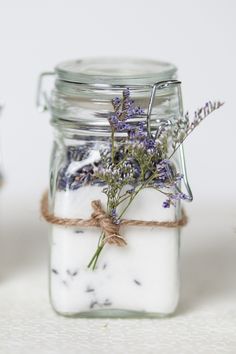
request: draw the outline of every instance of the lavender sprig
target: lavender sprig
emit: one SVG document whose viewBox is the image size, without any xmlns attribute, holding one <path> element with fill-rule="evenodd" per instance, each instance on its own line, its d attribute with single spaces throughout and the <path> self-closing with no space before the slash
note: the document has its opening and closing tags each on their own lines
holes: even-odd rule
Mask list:
<svg viewBox="0 0 236 354">
<path fill-rule="evenodd" d="M 123 92 L 123 100 L 122 100 L 118 97 L 116 97 L 112 100 L 112 104 L 114 109 L 114 113 L 108 119 L 111 126 L 116 132 L 130 131 L 131 129 L 131 125 L 127 123 L 127 120 L 131 119 L 137 116 L 138 115 L 143 115 L 144 113 L 143 109 L 138 106 L 135 106 L 134 101 L 135 100 L 132 100 L 130 96 L 130 92 L 129 88 L 126 88 Z"/>
<path fill-rule="evenodd" d="M 123 98 L 115 97 L 112 101 L 114 111 L 108 118 L 111 128 L 111 148 L 101 151 L 101 162 L 94 176 L 107 186 L 103 190 L 107 197 L 107 211 L 113 221 L 118 224 L 130 205 L 139 193 L 146 188 L 153 188 L 165 195 L 167 199 L 163 203 L 163 208 L 169 208 L 171 205 L 176 206 L 178 201 L 190 198 L 180 190 L 180 183 L 183 177 L 178 171 L 171 158 L 184 141 L 201 122 L 211 113 L 222 106 L 222 102 L 208 102 L 194 113 L 194 119 L 190 121 L 188 112 L 183 118 L 174 119 L 171 125 L 161 125 L 158 129 L 155 135 L 149 135 L 147 131 L 147 120 L 135 124 L 131 124 L 136 118 L 144 115 L 144 110 L 138 106 L 135 106 L 135 102 L 130 98 L 130 91 L 128 88 L 123 91 Z M 104 246 L 104 235 L 102 232 L 97 249 L 88 266 L 95 270 L 98 258 Z M 118 145 L 115 144 L 115 132 L 126 134 L 123 142 Z M 118 206 L 123 204 L 126 200 L 126 205 L 119 215 L 117 211 Z"/>
<path fill-rule="evenodd" d="M 224 103 L 223 103 L 219 101 L 211 102 L 213 101 L 208 101 L 204 106 L 198 109 L 194 112 L 194 118 L 191 122 L 190 120 L 188 111 L 184 116 L 184 117 L 179 119 L 179 118 L 175 119 L 173 126 L 171 137 L 172 137 L 172 145 L 173 151 L 170 157 L 174 156 L 173 155 L 182 144 L 185 140 L 202 121 L 210 114 L 221 107 Z"/>
</svg>

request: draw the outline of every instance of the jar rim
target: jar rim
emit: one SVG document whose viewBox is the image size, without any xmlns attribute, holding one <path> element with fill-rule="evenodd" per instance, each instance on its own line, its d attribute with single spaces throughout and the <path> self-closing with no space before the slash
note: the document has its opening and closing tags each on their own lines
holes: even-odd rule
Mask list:
<svg viewBox="0 0 236 354">
<path fill-rule="evenodd" d="M 149 59 L 125 57 L 106 57 L 92 58 L 88 58 L 65 61 L 58 64 L 54 69 L 58 79 L 64 81 L 72 83 L 94 85 L 109 87 L 112 86 L 141 86 L 152 85 L 159 81 L 172 79 L 178 69 L 172 63 Z"/>
</svg>

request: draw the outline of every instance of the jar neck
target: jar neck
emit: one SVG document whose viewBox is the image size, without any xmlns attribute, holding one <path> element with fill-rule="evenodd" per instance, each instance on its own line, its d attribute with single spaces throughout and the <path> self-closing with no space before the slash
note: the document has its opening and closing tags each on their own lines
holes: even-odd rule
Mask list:
<svg viewBox="0 0 236 354">
<path fill-rule="evenodd" d="M 54 120 L 60 120 L 73 122 L 77 122 L 82 125 L 94 126 L 95 125 L 102 126 L 113 111 L 112 100 L 116 97 L 122 97 L 122 94 L 125 87 L 117 86 L 110 88 L 93 88 L 90 86 L 83 84 L 76 84 L 64 82 L 57 80 L 56 85 L 51 94 L 49 102 L 49 108 L 52 114 Z M 155 98 L 152 107 L 152 115 L 155 120 L 157 116 L 161 120 L 166 116 L 168 120 L 173 112 L 177 110 L 179 105 L 178 94 L 178 88 L 173 86 L 155 92 Z M 135 106 L 142 107 L 146 113 L 149 106 L 153 88 L 153 86 L 138 86 L 130 89 L 130 96 L 135 103 Z M 60 85 L 58 85 L 58 81 L 60 81 Z"/>
<path fill-rule="evenodd" d="M 128 123 L 132 128 L 136 128 L 141 122 L 145 123 L 149 133 L 157 131 L 160 124 L 171 121 L 182 113 L 182 105 L 180 93 L 179 82 L 175 80 L 164 81 L 154 85 L 151 90 L 149 86 L 137 86 L 128 91 L 128 97 L 125 96 L 124 88 L 119 86 L 106 87 L 102 87 L 95 85 L 76 84 L 57 79 L 56 84 L 56 88 L 52 91 L 50 106 L 52 114 L 52 124 L 59 131 L 62 136 L 67 136 L 73 139 L 84 137 L 94 137 L 103 139 L 111 135 L 111 128 L 109 118 L 117 112 L 124 112 L 129 109 L 133 111 L 140 106 L 142 110 L 142 114 L 137 115 L 133 112 L 128 119 Z M 115 134 L 117 139 L 124 137 L 126 133 L 120 132 Z M 119 106 L 114 105 L 112 102 L 117 96 L 119 100 Z"/>
</svg>

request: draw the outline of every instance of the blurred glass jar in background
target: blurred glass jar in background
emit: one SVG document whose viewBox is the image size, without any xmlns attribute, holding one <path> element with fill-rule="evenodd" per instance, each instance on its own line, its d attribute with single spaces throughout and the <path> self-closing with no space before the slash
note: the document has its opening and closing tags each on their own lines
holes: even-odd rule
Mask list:
<svg viewBox="0 0 236 354">
<path fill-rule="evenodd" d="M 3 179 L 2 164 L 2 157 L 0 152 L 0 187 L 1 187 L 3 183 Z M 1 119 L 3 109 L 3 105 L 4 106 L 2 102 L 0 100 L 0 117 Z"/>
<path fill-rule="evenodd" d="M 78 218 L 89 219 L 91 214 L 91 202 L 99 199 L 106 210 L 107 197 L 103 192 L 105 185 L 95 176 L 101 162 L 101 154 L 110 148 L 111 129 L 108 118 L 112 110 L 111 102 L 114 97 L 121 96 L 124 89 L 129 87 L 132 98 L 138 106 L 148 109 L 152 92 L 154 97 L 150 120 L 152 129 L 156 131 L 160 127 L 171 123 L 174 118 L 183 116 L 180 83 L 176 81 L 176 68 L 171 64 L 150 60 L 88 59 L 61 63 L 56 67 L 55 72 L 42 74 L 39 86 L 38 105 L 50 111 L 52 124 L 54 131 L 54 143 L 51 156 L 49 199 L 50 212 L 58 217 L 71 219 Z M 122 226 L 122 233 L 127 241 L 127 246 L 106 245 L 93 270 L 87 266 L 99 242 L 101 232 L 100 228 L 84 227 L 69 227 L 53 225 L 50 232 L 51 243 L 50 266 L 50 294 L 52 306 L 57 313 L 68 316 L 98 317 L 102 316 L 119 317 L 130 317 L 137 316 L 150 317 L 167 316 L 175 311 L 179 298 L 179 256 L 180 232 L 178 228 L 133 227 Z M 169 221 L 179 220 L 180 214 L 180 201 L 175 208 L 162 209 L 163 197 L 160 193 L 153 191 L 151 187 L 142 191 L 125 214 L 126 219 Z M 48 75 L 55 77 L 54 87 L 49 97 L 42 91 L 42 78 Z M 182 147 L 173 159 L 182 172 L 186 172 Z M 122 139 L 122 133 L 117 133 L 115 139 L 118 145 Z M 154 93 L 153 88 L 154 83 L 163 83 L 157 86 Z M 131 124 L 138 124 L 135 120 Z"/>
</svg>

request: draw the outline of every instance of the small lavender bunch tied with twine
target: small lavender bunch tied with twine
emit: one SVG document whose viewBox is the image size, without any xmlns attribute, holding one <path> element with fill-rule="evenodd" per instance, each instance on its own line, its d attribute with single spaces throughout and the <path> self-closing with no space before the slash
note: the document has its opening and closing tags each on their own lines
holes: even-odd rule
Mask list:
<svg viewBox="0 0 236 354">
<path fill-rule="evenodd" d="M 188 112 L 182 117 L 174 118 L 171 125 L 160 125 L 155 132 L 148 132 L 146 115 L 144 111 L 141 107 L 135 105 L 134 101 L 131 97 L 130 91 L 127 87 L 123 92 L 122 98 L 116 97 L 112 100 L 112 104 L 114 111 L 108 118 L 111 129 L 110 147 L 100 152 L 101 156 L 101 163 L 95 176 L 107 186 L 103 190 L 107 197 L 107 214 L 112 218 L 113 224 L 118 227 L 125 213 L 133 201 L 140 192 L 146 188 L 152 188 L 166 196 L 162 207 L 167 208 L 172 206 L 176 206 L 178 201 L 190 199 L 187 195 L 180 190 L 181 181 L 184 176 L 178 172 L 172 158 L 176 152 L 185 140 L 193 131 L 209 114 L 218 109 L 224 104 L 220 102 L 208 102 L 201 108 L 194 112 L 194 118 L 190 120 Z M 127 245 L 125 239 L 117 233 L 109 241 L 103 231 L 100 236 L 97 248 L 87 267 L 95 270 L 100 253 L 107 242 L 114 243 L 119 246 Z M 121 137 L 115 138 L 116 134 Z"/>
</svg>

